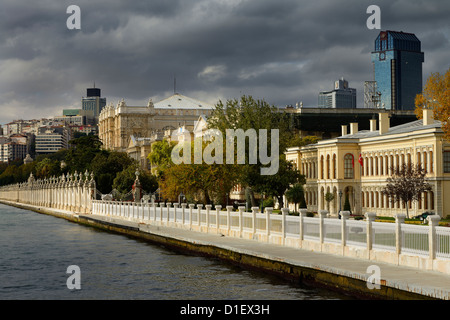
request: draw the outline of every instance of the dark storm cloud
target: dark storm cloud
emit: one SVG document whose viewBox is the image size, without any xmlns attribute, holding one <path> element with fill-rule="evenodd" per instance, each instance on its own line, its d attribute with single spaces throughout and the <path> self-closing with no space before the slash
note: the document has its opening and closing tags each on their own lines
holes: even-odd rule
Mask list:
<svg viewBox="0 0 450 320">
<path fill-rule="evenodd" d="M 449 49 L 449 5 L 442 1 L 374 1 L 224 0 L 157 0 L 133 2 L 119 1 L 41 1 L 34 3 L 20 1 L 0 0 L 0 107 L 2 111 L 1 124 L 13 119 L 57 115 L 64 108 L 78 108 L 85 89 L 95 82 L 109 102 L 115 103 L 123 97 L 128 104 L 145 105 L 148 98 L 159 100 L 172 93 L 175 74 L 178 92 L 213 103 L 220 99 L 235 98 L 242 94 L 251 94 L 277 105 L 294 104 L 302 99 L 305 106 L 316 106 L 318 91 L 331 89 L 335 80 L 344 76 L 358 91 L 358 101 L 361 106 L 364 81 L 372 79 L 370 53 L 379 30 L 368 30 L 366 8 L 371 4 L 380 5 L 382 15 L 382 29 L 399 30 L 416 33 L 422 43 L 422 48 L 425 53 L 424 78 L 432 71 L 445 71 L 449 66 L 447 54 Z M 66 25 L 66 7 L 75 3 L 81 7 L 81 30 L 67 30 Z"/>
</svg>

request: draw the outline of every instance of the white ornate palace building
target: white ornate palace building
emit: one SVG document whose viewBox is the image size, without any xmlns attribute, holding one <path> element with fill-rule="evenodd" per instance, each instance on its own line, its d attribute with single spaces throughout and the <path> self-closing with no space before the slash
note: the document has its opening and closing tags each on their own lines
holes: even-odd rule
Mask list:
<svg viewBox="0 0 450 320">
<path fill-rule="evenodd" d="M 382 192 L 386 184 L 386 180 L 391 174 L 391 168 L 396 167 L 404 163 L 420 163 L 427 173 L 426 180 L 432 186 L 432 190 L 422 194 L 417 202 L 408 203 L 410 216 L 422 213 L 426 211 L 433 212 L 443 217 L 450 215 L 450 159 L 450 142 L 445 140 L 440 122 L 433 119 L 432 110 L 424 110 L 424 119 L 411 122 L 401 125 L 389 127 L 389 113 L 379 113 L 379 120 L 374 119 L 370 120 L 370 130 L 358 131 L 358 123 L 350 123 L 350 133 L 347 125 L 342 125 L 342 135 L 332 139 L 322 140 L 315 144 L 302 147 L 289 148 L 286 153 L 287 158 L 295 163 L 297 167 L 307 178 L 307 182 L 304 188 L 308 211 L 329 210 L 331 214 L 337 214 L 339 209 L 343 209 L 345 198 L 348 197 L 352 212 L 358 214 L 363 214 L 367 212 L 375 212 L 380 215 L 391 216 L 400 212 L 405 213 L 406 209 L 402 203 L 388 199 Z M 327 193 L 334 195 L 334 199 L 328 202 L 324 199 Z"/>
<path fill-rule="evenodd" d="M 115 106 L 111 104 L 103 108 L 99 116 L 99 137 L 102 142 L 105 149 L 117 151 L 126 152 L 135 159 L 140 162 L 142 168 L 148 168 L 147 156 L 151 149 L 151 143 L 160 140 L 166 131 L 175 130 L 180 127 L 194 127 L 195 122 L 203 115 L 207 117 L 214 108 L 212 105 L 177 93 L 169 97 L 158 102 L 154 103 L 150 100 L 146 106 L 128 106 L 124 100 L 121 101 Z"/>
</svg>

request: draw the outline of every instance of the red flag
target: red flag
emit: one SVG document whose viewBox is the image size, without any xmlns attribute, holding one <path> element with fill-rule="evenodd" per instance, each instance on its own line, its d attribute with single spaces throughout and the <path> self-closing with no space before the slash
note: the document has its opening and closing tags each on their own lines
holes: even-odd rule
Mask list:
<svg viewBox="0 0 450 320">
<path fill-rule="evenodd" d="M 359 158 L 358 162 L 359 162 L 362 167 L 363 165 L 363 159 L 361 154 L 360 153 Z"/>
</svg>

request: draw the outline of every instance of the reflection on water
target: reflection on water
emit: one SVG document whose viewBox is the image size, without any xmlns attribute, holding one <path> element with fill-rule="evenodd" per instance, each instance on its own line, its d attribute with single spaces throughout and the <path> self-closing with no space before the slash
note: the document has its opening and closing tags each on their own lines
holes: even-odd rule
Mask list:
<svg viewBox="0 0 450 320">
<path fill-rule="evenodd" d="M 219 299 L 296 300 L 307 300 L 342 299 L 342 297 L 327 291 L 296 286 L 264 274 L 253 272 L 212 259 L 175 253 L 159 246 L 119 235 L 100 231 L 61 219 L 0 204 L 0 236 L 1 240 L 0 255 L 0 299 L 118 299 L 179 300 L 183 299 L 208 300 Z M 69 265 L 78 265 L 81 271 L 81 290 L 69 290 L 65 284 L 69 276 L 66 272 Z"/>
</svg>

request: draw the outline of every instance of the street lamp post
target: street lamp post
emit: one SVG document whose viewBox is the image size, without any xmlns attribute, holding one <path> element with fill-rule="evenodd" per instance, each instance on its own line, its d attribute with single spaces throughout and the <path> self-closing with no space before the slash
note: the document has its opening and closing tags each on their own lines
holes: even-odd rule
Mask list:
<svg viewBox="0 0 450 320">
<path fill-rule="evenodd" d="M 339 211 L 338 216 L 340 220 L 341 217 L 340 213 L 341 211 L 341 204 L 342 194 L 342 190 L 339 190 L 339 200 L 340 198 L 339 203 Z"/>
</svg>

